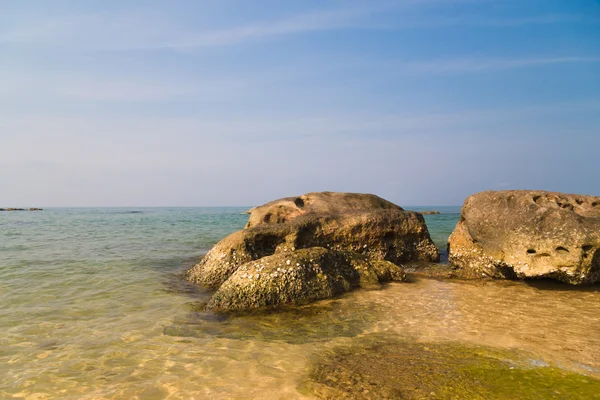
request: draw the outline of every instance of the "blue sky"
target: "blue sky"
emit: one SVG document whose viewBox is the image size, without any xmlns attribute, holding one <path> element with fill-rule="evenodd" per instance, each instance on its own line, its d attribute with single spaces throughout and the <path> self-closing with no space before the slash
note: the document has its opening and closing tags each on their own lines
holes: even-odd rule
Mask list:
<svg viewBox="0 0 600 400">
<path fill-rule="evenodd" d="M 513 0 L 285 1 L 48 1 L 6 0 L 0 4 L 0 206 L 158 206 L 258 205 L 275 198 L 322 190 L 375 193 L 401 205 L 458 205 L 473 192 L 494 189 L 539 189 L 600 195 L 600 6 L 597 0 Z"/>
</svg>

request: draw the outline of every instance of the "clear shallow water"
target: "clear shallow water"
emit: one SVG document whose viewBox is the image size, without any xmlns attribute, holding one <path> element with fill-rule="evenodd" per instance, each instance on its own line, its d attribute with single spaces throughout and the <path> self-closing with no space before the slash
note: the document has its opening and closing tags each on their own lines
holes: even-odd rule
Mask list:
<svg viewBox="0 0 600 400">
<path fill-rule="evenodd" d="M 340 298 L 290 312 L 223 319 L 200 311 L 199 305 L 210 293 L 182 281 L 180 274 L 222 237 L 244 226 L 248 216 L 239 214 L 246 208 L 161 208 L 153 209 L 51 209 L 40 212 L 0 212 L 0 398 L 50 399 L 121 398 L 161 399 L 218 398 L 303 398 L 296 388 L 317 355 L 362 336 L 374 333 L 391 333 L 415 341 L 454 341 L 522 350 L 531 355 L 532 363 L 548 363 L 600 377 L 600 293 L 596 288 L 575 291 L 560 285 L 529 285 L 511 282 L 468 283 L 427 280 L 391 285 L 380 291 L 356 291 Z M 441 249 L 458 218 L 457 214 L 426 215 L 431 235 Z"/>
</svg>

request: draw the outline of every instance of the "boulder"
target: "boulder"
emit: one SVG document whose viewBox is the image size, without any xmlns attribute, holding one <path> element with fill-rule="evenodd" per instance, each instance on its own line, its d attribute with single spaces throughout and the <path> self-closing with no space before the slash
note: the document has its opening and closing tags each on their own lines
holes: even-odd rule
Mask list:
<svg viewBox="0 0 600 400">
<path fill-rule="evenodd" d="M 255 207 L 247 211 L 250 215 L 246 228 L 262 225 L 287 222 L 301 215 L 309 213 L 336 214 L 362 210 L 392 210 L 403 211 L 402 208 L 373 194 L 346 193 L 338 192 L 314 192 L 295 197 L 288 197 L 273 201 L 261 206 Z"/>
<path fill-rule="evenodd" d="M 217 311 L 229 311 L 303 304 L 316 300 L 328 298 L 359 287 L 371 289 L 380 287 L 380 282 L 395 281 L 402 281 L 405 276 L 402 268 L 388 261 L 371 261 L 366 257 L 353 252 L 335 251 L 319 247 L 310 248 L 276 254 L 243 264 L 221 285 L 206 308 Z"/>
<path fill-rule="evenodd" d="M 213 247 L 202 260 L 187 273 L 188 279 L 208 287 L 217 288 L 243 264 L 277 253 L 313 247 L 321 247 L 338 250 L 351 251 L 373 260 L 386 260 L 396 264 L 414 261 L 439 261 L 439 253 L 436 246 L 431 240 L 422 215 L 418 213 L 389 209 L 354 211 L 337 214 L 303 214 L 285 223 L 273 224 L 263 224 L 236 232 L 225 238 Z"/>
<path fill-rule="evenodd" d="M 470 196 L 463 205 L 459 222 L 449 239 L 449 263 L 466 275 L 513 279 L 538 278 L 550 278 L 573 284 L 592 283 L 600 281 L 600 197 L 540 191 L 487 191 Z"/>
<path fill-rule="evenodd" d="M 392 203 L 373 195 L 323 192 L 282 199 L 252 209 L 247 227 L 228 236 L 214 246 L 201 261 L 187 272 L 187 280 L 218 290 L 207 307 L 217 310 L 238 310 L 247 308 L 270 307 L 285 304 L 297 304 L 333 296 L 356 287 L 378 287 L 380 282 L 403 279 L 403 273 L 398 264 L 415 261 L 439 261 L 439 252 L 431 240 L 422 214 L 405 211 Z M 277 268 L 285 268 L 288 275 L 281 275 Z"/>
</svg>

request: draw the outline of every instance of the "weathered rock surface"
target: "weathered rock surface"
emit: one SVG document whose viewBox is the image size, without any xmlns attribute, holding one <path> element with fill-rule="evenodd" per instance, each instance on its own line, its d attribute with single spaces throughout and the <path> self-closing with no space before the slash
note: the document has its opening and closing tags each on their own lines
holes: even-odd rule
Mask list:
<svg viewBox="0 0 600 400">
<path fill-rule="evenodd" d="M 373 194 L 346 193 L 336 192 L 314 192 L 295 197 L 282 198 L 248 210 L 250 217 L 248 222 L 246 228 L 267 224 L 272 224 L 286 222 L 290 221 L 301 215 L 309 213 L 336 214 L 364 210 L 394 210 L 403 211 L 402 208 Z"/>
<path fill-rule="evenodd" d="M 449 261 L 452 266 L 474 276 L 488 276 L 498 278 L 550 278 L 573 284 L 592 283 L 600 281 L 600 197 L 587 196 L 540 191 L 489 191 L 470 196 L 463 205 L 459 222 L 449 239 Z"/>
<path fill-rule="evenodd" d="M 374 260 L 386 260 L 396 264 L 411 261 L 439 261 L 439 253 L 436 246 L 431 240 L 422 216 L 418 213 L 384 209 L 372 211 L 368 210 L 347 212 L 342 214 L 305 214 L 285 223 L 273 224 L 265 224 L 241 230 L 230 235 L 214 246 L 202 260 L 188 272 L 188 279 L 209 287 L 217 288 L 243 264 L 277 253 L 313 247 L 321 247 L 338 250 L 352 251 Z"/>
<path fill-rule="evenodd" d="M 431 240 L 422 215 L 418 213 L 405 211 L 393 204 L 374 195 L 323 192 L 283 199 L 252 209 L 247 227 L 226 237 L 211 249 L 201 262 L 187 272 L 187 279 L 218 290 L 208 307 L 219 310 L 264 307 L 291 303 L 295 304 L 328 297 L 356 287 L 377 286 L 380 282 L 400 279 L 397 264 L 414 261 L 439 261 L 439 252 Z M 301 271 L 293 270 L 293 285 L 279 276 L 279 272 L 266 266 L 281 263 L 282 258 L 294 265 L 299 263 Z M 262 280 L 260 285 L 247 277 L 251 274 L 255 278 L 257 273 Z M 316 264 L 321 271 L 315 275 Z M 260 267 L 269 273 L 259 271 Z"/>
<path fill-rule="evenodd" d="M 333 251 L 318 246 L 291 252 L 280 253 L 241 265 L 220 287 L 206 307 L 213 310 L 242 310 L 256 308 L 264 308 L 291 304 L 296 305 L 331 297 L 358 287 L 373 289 L 380 287 L 380 282 L 401 281 L 405 278 L 402 268 L 388 261 L 371 261 L 366 257 L 353 252 Z"/>
</svg>

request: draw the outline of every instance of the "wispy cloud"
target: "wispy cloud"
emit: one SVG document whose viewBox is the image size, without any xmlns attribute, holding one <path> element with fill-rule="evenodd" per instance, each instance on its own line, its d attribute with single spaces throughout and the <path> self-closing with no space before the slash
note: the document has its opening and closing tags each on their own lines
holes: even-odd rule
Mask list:
<svg viewBox="0 0 600 400">
<path fill-rule="evenodd" d="M 16 100 L 53 102 L 57 101 L 88 102 L 158 102 L 199 99 L 203 98 L 220 99 L 225 99 L 243 89 L 247 85 L 242 79 L 219 77 L 208 79 L 179 77 L 168 74 L 161 74 L 160 76 L 144 75 L 132 72 L 116 74 L 108 74 L 101 71 L 73 71 L 69 73 L 52 71 L 39 71 L 29 68 L 18 70 L 14 68 L 0 68 L 0 101 L 10 102 Z"/>
<path fill-rule="evenodd" d="M 87 14 L 43 15 L 15 21 L 0 28 L 0 44 L 41 45 L 60 47 L 107 50 L 162 49 L 184 50 L 235 45 L 255 41 L 313 32 L 344 29 L 406 29 L 455 26 L 508 27 L 533 24 L 546 24 L 589 21 L 587 16 L 572 14 L 553 14 L 522 17 L 491 17 L 472 15 L 464 15 L 444 17 L 437 16 L 433 13 L 404 13 L 408 10 L 429 9 L 433 6 L 466 3 L 488 3 L 480 0 L 406 0 L 362 3 L 347 3 L 342 7 L 326 8 L 294 14 L 285 13 L 261 19 L 250 20 L 233 26 L 222 23 L 223 16 L 216 16 L 209 25 L 204 21 L 190 25 L 173 16 L 132 10 L 119 13 L 91 12 Z M 392 23 L 374 17 L 390 15 L 390 13 L 398 14 Z"/>
<path fill-rule="evenodd" d="M 471 14 L 473 15 L 446 16 L 442 17 L 437 16 L 423 17 L 411 20 L 406 20 L 400 21 L 397 25 L 391 26 L 399 29 L 414 28 L 439 28 L 460 26 L 481 27 L 513 27 L 533 25 L 539 25 L 569 23 L 595 23 L 600 22 L 600 19 L 578 14 L 547 14 L 524 16 L 519 17 L 501 16 L 492 17 L 483 15 Z"/>
<path fill-rule="evenodd" d="M 298 15 L 272 21 L 255 23 L 242 26 L 201 32 L 162 43 L 154 46 L 179 49 L 231 45 L 258 39 L 315 31 L 336 29 L 355 25 L 358 19 L 373 10 L 362 8 L 323 11 Z"/>
<path fill-rule="evenodd" d="M 282 15 L 263 20 L 257 20 L 234 26 L 225 26 L 221 28 L 205 28 L 201 26 L 181 26 L 180 21 L 164 16 L 139 13 L 133 13 L 125 15 L 105 15 L 101 13 L 93 14 L 60 16 L 27 21 L 0 32 L 0 44 L 47 44 L 69 47 L 91 47 L 116 50 L 133 49 L 185 49 L 231 45 L 255 40 L 309 32 L 360 26 L 362 20 L 369 17 L 374 13 L 382 12 L 394 7 L 392 3 L 384 2 L 376 4 L 320 10 L 289 15 Z"/>
<path fill-rule="evenodd" d="M 399 63 L 397 67 L 413 72 L 442 74 L 449 73 L 463 73 L 484 71 L 491 70 L 499 70 L 521 68 L 527 68 L 552 65 L 563 64 L 596 63 L 600 63 L 600 56 L 569 56 L 565 57 L 535 57 L 513 58 L 464 58 L 442 59 L 437 60 Z"/>
</svg>

